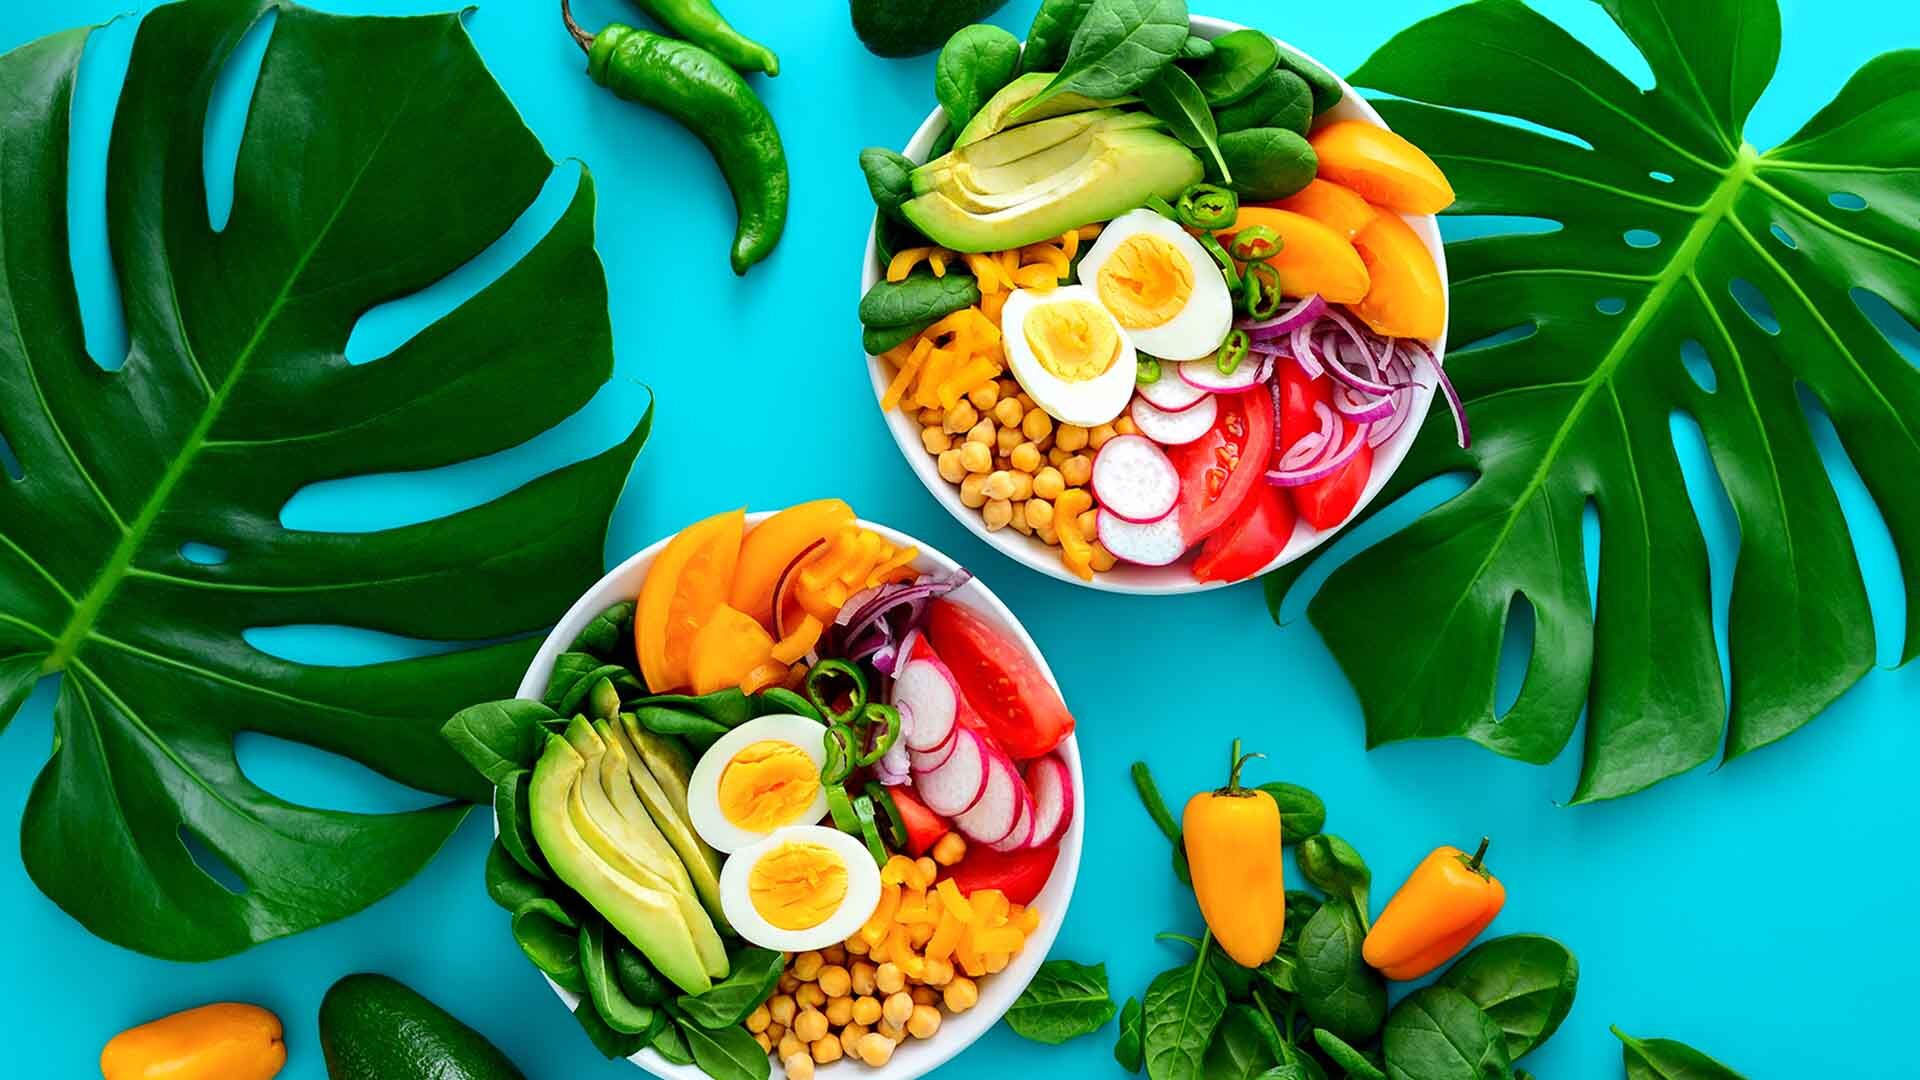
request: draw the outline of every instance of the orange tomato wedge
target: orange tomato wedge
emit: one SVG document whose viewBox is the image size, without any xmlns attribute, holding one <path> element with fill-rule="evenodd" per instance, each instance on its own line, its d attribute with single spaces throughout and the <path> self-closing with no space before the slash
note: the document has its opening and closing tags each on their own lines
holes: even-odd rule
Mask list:
<svg viewBox="0 0 1920 1080">
<path fill-rule="evenodd" d="M 653 693 L 663 693 L 683 689 L 690 683 L 689 664 L 695 635 L 724 601 L 732 585 L 741 547 L 745 510 L 734 510 L 711 517 L 684 529 L 672 539 L 651 566 L 638 597 L 635 621 L 636 649 L 646 684 Z"/>
<path fill-rule="evenodd" d="M 831 536 L 856 520 L 849 504 L 836 498 L 802 503 L 776 513 L 750 529 L 741 545 L 738 566 L 728 598 L 729 605 L 751 616 L 770 630 L 774 628 L 774 591 L 781 575 L 796 558 L 815 542 Z"/>
<path fill-rule="evenodd" d="M 741 685 L 758 669 L 771 663 L 775 642 L 758 621 L 726 604 L 720 604 L 691 639 L 688 666 L 692 692 L 701 695 Z M 763 672 L 761 686 L 769 685 L 778 675 L 766 676 Z M 784 676 L 785 668 L 781 664 L 778 674 Z"/>
</svg>

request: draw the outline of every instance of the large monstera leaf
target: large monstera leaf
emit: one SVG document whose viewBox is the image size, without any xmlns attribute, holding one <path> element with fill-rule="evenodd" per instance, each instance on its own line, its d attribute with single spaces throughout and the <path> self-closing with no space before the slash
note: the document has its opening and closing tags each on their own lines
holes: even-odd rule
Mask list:
<svg viewBox="0 0 1920 1080">
<path fill-rule="evenodd" d="M 1851 290 L 1869 290 L 1914 322 L 1920 298 L 1920 51 L 1889 52 L 1867 65 L 1787 143 L 1761 154 L 1743 141 L 1742 126 L 1775 69 L 1781 30 L 1774 0 L 1599 0 L 1647 60 L 1658 85 L 1644 92 L 1551 21 L 1515 0 L 1484 0 L 1434 16 L 1393 38 L 1352 79 L 1398 98 L 1378 103 L 1389 124 L 1431 153 L 1457 186 L 1455 213 L 1544 217 L 1562 223 L 1555 233 L 1483 237 L 1449 245 L 1455 345 L 1506 338 L 1449 360 L 1479 440 L 1466 452 L 1450 444 L 1451 425 L 1429 426 L 1378 505 L 1448 471 L 1475 475 L 1468 489 L 1333 573 L 1309 613 L 1358 689 L 1370 743 L 1459 735 L 1532 763 L 1554 759 L 1588 713 L 1577 802 L 1628 794 L 1724 754 L 1728 759 L 1788 736 L 1864 675 L 1876 656 L 1868 599 L 1835 493 L 1816 450 L 1798 388 L 1818 399 L 1881 511 L 1898 550 L 1907 596 L 1906 660 L 1920 650 L 1920 376 L 1872 325 Z M 1728 709 L 1712 627 L 1707 556 L 1669 431 L 1676 410 L 1697 420 L 1741 529 L 1729 620 L 1732 701 Z M 1535 612 L 1534 648 L 1515 705 L 1496 717 L 1495 688 L 1504 627 L 1520 596 Z M 1597 596 L 1591 602 L 1583 564 L 1582 512 L 1591 502 L 1601 524 Z M 1297 567 L 1268 582 L 1275 606 L 1300 572 Z M 1690 376 L 1682 352 L 1704 354 L 1712 375 Z M 1481 112 L 1516 117 L 1575 139 L 1488 119 Z"/>
<path fill-rule="evenodd" d="M 606 521 L 644 435 L 474 509 L 424 524 L 354 535 L 288 530 L 278 512 L 302 485 L 359 474 L 440 466 L 519 444 L 580 407 L 612 372 L 603 273 L 592 245 L 593 193 L 585 179 L 558 225 L 516 267 L 384 359 L 352 367 L 342 353 L 357 318 L 375 304 L 420 290 L 481 252 L 533 201 L 553 166 L 482 65 L 457 18 L 340 18 L 282 6 L 253 95 L 225 229 L 210 229 L 200 163 L 211 85 L 242 36 L 270 5 L 254 0 L 196 0 L 155 9 L 141 24 L 111 137 L 107 221 L 132 349 L 122 369 L 107 372 L 86 355 L 66 244 L 68 113 L 85 30 L 59 34 L 0 57 L 0 428 L 18 459 L 20 477 L 0 476 L 0 724 L 42 675 L 61 672 L 54 751 L 26 802 L 21 845 L 30 875 L 51 898 L 101 937 L 171 959 L 209 959 L 340 918 L 389 893 L 425 865 L 466 812 L 463 804 L 372 816 L 296 806 L 254 786 L 236 765 L 235 733 L 262 732 L 345 755 L 417 789 L 473 800 L 487 790 L 436 736 L 445 717 L 466 703 L 509 693 L 535 646 L 524 635 L 549 622 L 599 573 Z M 521 639 L 429 658 L 346 669 L 288 663 L 250 648 L 243 629 L 319 622 L 445 640 Z M 231 892 L 194 861 L 186 837 L 217 854 L 244 886 Z M 216 566 L 182 557 L 189 541 L 226 551 Z"/>
</svg>

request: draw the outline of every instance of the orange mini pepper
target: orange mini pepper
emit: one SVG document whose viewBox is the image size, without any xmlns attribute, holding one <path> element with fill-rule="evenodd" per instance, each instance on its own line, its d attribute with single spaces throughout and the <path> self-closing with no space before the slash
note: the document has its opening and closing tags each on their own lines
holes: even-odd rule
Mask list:
<svg viewBox="0 0 1920 1080">
<path fill-rule="evenodd" d="M 101 1054 L 100 1067 L 104 1080 L 270 1080 L 280 1072 L 287 1058 L 281 1023 L 273 1013 L 254 1005 L 221 1002 L 184 1011 L 126 1030 L 109 1041 Z"/>
<path fill-rule="evenodd" d="M 1257 968 L 1275 955 L 1282 941 L 1285 919 L 1285 890 L 1281 816 L 1274 798 L 1264 790 L 1240 787 L 1239 776 L 1246 761 L 1261 754 L 1240 755 L 1240 742 L 1234 739 L 1229 779 L 1226 787 L 1194 795 L 1184 808 L 1182 822 L 1184 845 L 1194 892 L 1206 923 L 1220 947 L 1240 965 Z"/>
<path fill-rule="evenodd" d="M 1450 960 L 1485 929 L 1505 904 L 1505 887 L 1483 866 L 1489 840 L 1483 838 L 1476 853 L 1470 857 L 1457 848 L 1442 845 L 1427 856 L 1393 897 L 1364 940 L 1363 955 L 1367 963 L 1394 981 L 1417 979 Z"/>
</svg>

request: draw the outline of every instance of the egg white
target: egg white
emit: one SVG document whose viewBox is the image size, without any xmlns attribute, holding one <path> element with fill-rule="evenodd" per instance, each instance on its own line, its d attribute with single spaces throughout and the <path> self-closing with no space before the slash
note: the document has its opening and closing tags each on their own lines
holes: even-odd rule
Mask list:
<svg viewBox="0 0 1920 1080">
<path fill-rule="evenodd" d="M 736 932 L 747 941 L 765 948 L 788 952 L 814 950 L 841 943 L 858 931 L 872 916 L 879 903 L 881 888 L 878 866 L 861 841 L 832 828 L 810 825 L 782 828 L 732 854 L 722 868 L 719 884 L 723 911 Z M 834 853 L 847 868 L 846 894 L 835 912 L 815 927 L 793 930 L 778 928 L 767 921 L 753 904 L 749 882 L 752 869 L 760 859 L 787 842 L 819 844 Z"/>
<path fill-rule="evenodd" d="M 1137 355 L 1135 347 L 1117 321 L 1112 322 L 1121 348 L 1112 368 L 1094 378 L 1077 382 L 1066 381 L 1046 369 L 1035 355 L 1023 328 L 1028 315 L 1049 304 L 1071 301 L 1086 301 L 1111 321 L 1112 317 L 1091 288 L 1070 284 L 1046 292 L 1018 289 L 1010 294 L 1002 312 L 1002 340 L 1012 374 L 1035 403 L 1058 422 L 1091 427 L 1110 422 L 1120 415 L 1131 399 L 1137 375 Z"/>
<path fill-rule="evenodd" d="M 718 739 L 698 760 L 690 776 L 687 796 L 688 818 L 701 839 L 720 852 L 731 852 L 753 843 L 783 827 L 814 824 L 827 813 L 824 785 L 818 789 L 809 805 L 791 820 L 777 823 L 774 828 L 763 832 L 743 828 L 730 821 L 720 806 L 718 789 L 724 771 L 733 758 L 748 746 L 768 740 L 794 745 L 807 754 L 817 772 L 827 760 L 823 740 L 826 728 L 816 721 L 794 714 L 771 714 L 745 722 Z"/>
<path fill-rule="evenodd" d="M 1230 330 L 1233 317 L 1232 299 L 1217 263 L 1188 231 L 1150 209 L 1139 209 L 1116 218 L 1106 226 L 1079 264 L 1077 280 L 1099 298 L 1099 274 L 1120 246 L 1131 237 L 1144 234 L 1166 240 L 1192 269 L 1193 289 L 1182 309 L 1168 321 L 1149 328 L 1120 328 L 1137 350 L 1166 361 L 1184 361 L 1214 355 Z"/>
</svg>

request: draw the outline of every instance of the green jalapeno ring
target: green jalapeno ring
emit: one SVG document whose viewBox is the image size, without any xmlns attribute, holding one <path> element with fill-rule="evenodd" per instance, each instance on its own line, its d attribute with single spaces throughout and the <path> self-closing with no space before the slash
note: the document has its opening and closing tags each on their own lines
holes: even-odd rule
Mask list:
<svg viewBox="0 0 1920 1080">
<path fill-rule="evenodd" d="M 862 728 L 880 724 L 882 730 L 873 748 L 855 757 L 854 764 L 863 767 L 873 765 L 892 748 L 899 738 L 902 727 L 902 718 L 897 710 L 884 704 L 868 703 L 854 721 Z"/>
<path fill-rule="evenodd" d="M 866 795 L 856 796 L 852 801 L 853 810 L 858 823 L 860 836 L 864 841 L 869 853 L 875 860 L 877 865 L 884 866 L 888 860 L 888 854 L 880 837 L 874 801 Z"/>
<path fill-rule="evenodd" d="M 1141 355 L 1138 359 L 1136 373 L 1136 384 L 1141 385 L 1150 385 L 1158 381 L 1162 376 L 1161 362 L 1155 357 Z"/>
<path fill-rule="evenodd" d="M 865 795 L 873 800 L 887 827 L 886 838 L 896 850 L 905 850 L 909 839 L 904 820 L 893 797 L 886 787 L 876 781 L 869 781 L 865 786 Z"/>
<path fill-rule="evenodd" d="M 1225 278 L 1230 294 L 1241 289 L 1241 279 L 1235 261 L 1230 255 L 1211 234 L 1201 233 L 1197 239 L 1200 244 L 1214 258 Z"/>
<path fill-rule="evenodd" d="M 1210 231 L 1232 227 L 1237 219 L 1239 206 L 1237 194 L 1226 188 L 1205 182 L 1189 186 L 1180 196 L 1176 205 L 1177 220 L 1188 227 Z"/>
<path fill-rule="evenodd" d="M 857 836 L 858 822 L 854 814 L 850 798 L 843 785 L 830 783 L 824 786 L 829 815 L 837 830 Z"/>
<path fill-rule="evenodd" d="M 1252 262 L 1245 267 L 1246 294 L 1248 314 L 1257 319 L 1265 319 L 1277 314 L 1284 300 L 1279 271 L 1270 264 L 1263 262 Z"/>
<path fill-rule="evenodd" d="M 840 659 L 827 659 L 816 663 L 806 674 L 802 684 L 807 700 L 831 723 L 851 723 L 858 717 L 869 701 L 869 688 L 866 676 L 858 666 Z M 845 711 L 834 708 L 834 688 L 826 684 L 836 678 L 845 680 L 848 684 L 846 692 L 850 705 Z"/>
<path fill-rule="evenodd" d="M 1266 225 L 1249 225 L 1233 234 L 1229 249 L 1235 258 L 1244 262 L 1269 259 L 1282 250 L 1283 240 L 1275 230 Z"/>
<path fill-rule="evenodd" d="M 1222 375 L 1232 375 L 1249 354 L 1250 338 L 1245 330 L 1236 328 L 1227 335 L 1215 357 L 1216 367 Z"/>
<path fill-rule="evenodd" d="M 1169 220 L 1179 223 L 1181 219 L 1174 206 L 1170 204 L 1163 198 L 1157 195 L 1150 195 L 1146 201 L 1146 207 L 1154 211 Z"/>
<path fill-rule="evenodd" d="M 823 735 L 826 759 L 821 772 L 823 784 L 834 785 L 844 783 L 854 772 L 858 735 L 844 723 L 834 722 L 827 727 Z"/>
</svg>

